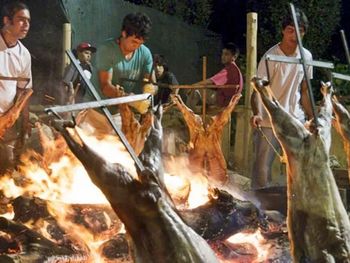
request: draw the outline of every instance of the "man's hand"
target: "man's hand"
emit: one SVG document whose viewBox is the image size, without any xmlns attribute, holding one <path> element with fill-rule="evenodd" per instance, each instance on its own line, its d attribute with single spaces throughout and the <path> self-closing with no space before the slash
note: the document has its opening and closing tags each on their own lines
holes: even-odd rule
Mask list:
<svg viewBox="0 0 350 263">
<path fill-rule="evenodd" d="M 119 97 L 123 95 L 124 95 L 124 90 L 122 86 L 118 85 L 114 85 L 107 83 L 109 84 L 105 84 L 102 89 L 104 95 L 106 95 L 108 97 Z"/>
<path fill-rule="evenodd" d="M 250 120 L 250 123 L 253 128 L 257 128 L 261 125 L 262 119 L 263 118 L 259 115 L 253 115 Z"/>
<path fill-rule="evenodd" d="M 150 83 L 148 83 L 144 85 L 143 88 L 143 93 L 149 93 L 153 95 L 155 95 L 157 93 L 158 89 L 158 87 Z"/>
<path fill-rule="evenodd" d="M 112 84 L 113 72 L 111 71 L 99 71 L 98 73 L 99 79 L 99 83 L 103 94 L 108 97 L 116 97 L 123 96 L 124 94 L 124 90 L 121 86 Z"/>
<path fill-rule="evenodd" d="M 141 101 L 136 101 L 129 103 L 129 105 L 136 109 L 139 113 L 144 114 L 148 111 L 148 109 L 150 106 L 150 101 L 148 100 L 145 100 Z"/>
</svg>

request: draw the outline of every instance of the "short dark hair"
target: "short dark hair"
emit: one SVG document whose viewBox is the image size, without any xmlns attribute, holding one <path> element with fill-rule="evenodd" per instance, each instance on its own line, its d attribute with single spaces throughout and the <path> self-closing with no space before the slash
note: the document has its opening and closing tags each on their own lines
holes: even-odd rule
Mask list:
<svg viewBox="0 0 350 263">
<path fill-rule="evenodd" d="M 155 65 L 158 65 L 163 66 L 164 70 L 164 71 L 168 71 L 169 69 L 168 64 L 164 56 L 160 54 L 154 54 L 153 59 Z"/>
<path fill-rule="evenodd" d="M 229 50 L 232 54 L 234 56 L 237 58 L 238 57 L 240 52 L 238 47 L 232 42 L 227 42 L 229 43 L 225 43 L 223 46 L 223 49 L 225 49 Z"/>
<path fill-rule="evenodd" d="M 122 27 L 122 31 L 125 31 L 127 36 L 131 36 L 134 35 L 138 38 L 140 38 L 147 39 L 150 32 L 152 23 L 150 19 L 147 15 L 143 13 L 138 12 L 136 13 L 131 13 L 125 16 L 123 20 Z"/>
<path fill-rule="evenodd" d="M 303 27 L 305 32 L 307 31 L 309 25 L 307 17 L 303 11 L 297 8 L 295 8 L 295 12 L 299 27 Z M 293 18 L 291 13 L 288 14 L 290 15 L 285 16 L 285 17 L 282 21 L 282 29 L 284 29 L 288 26 L 293 26 L 294 28 L 294 23 Z"/>
<path fill-rule="evenodd" d="M 15 14 L 19 11 L 24 9 L 29 10 L 28 6 L 24 3 L 21 1 L 9 1 L 2 7 L 1 14 L 1 23 L 3 23 L 3 19 L 4 17 L 8 17 L 11 21 L 12 20 Z"/>
</svg>

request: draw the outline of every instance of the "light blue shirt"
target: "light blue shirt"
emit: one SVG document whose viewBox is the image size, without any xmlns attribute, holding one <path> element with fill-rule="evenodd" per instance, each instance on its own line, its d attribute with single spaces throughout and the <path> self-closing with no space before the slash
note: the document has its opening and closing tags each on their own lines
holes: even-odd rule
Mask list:
<svg viewBox="0 0 350 263">
<path fill-rule="evenodd" d="M 116 39 L 109 39 L 101 45 L 103 46 L 98 47 L 96 57 L 97 72 L 102 70 L 112 72 L 112 84 L 114 85 L 118 84 L 123 87 L 126 92 L 129 93 L 139 94 L 142 93 L 142 81 L 145 74 L 151 74 L 153 63 L 152 55 L 150 51 L 146 46 L 142 45 L 137 49 L 135 50 L 133 55 L 131 59 L 127 60 L 121 51 Z M 127 79 L 133 80 L 135 81 L 127 81 Z"/>
</svg>

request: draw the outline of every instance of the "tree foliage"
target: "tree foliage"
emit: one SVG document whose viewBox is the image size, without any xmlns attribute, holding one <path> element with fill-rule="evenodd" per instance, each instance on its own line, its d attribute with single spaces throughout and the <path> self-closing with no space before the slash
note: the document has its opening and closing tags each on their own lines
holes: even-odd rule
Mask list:
<svg viewBox="0 0 350 263">
<path fill-rule="evenodd" d="M 304 11 L 309 21 L 309 28 L 303 40 L 303 45 L 310 50 L 315 58 L 318 59 L 322 57 L 329 58 L 331 57 L 325 53 L 331 41 L 331 38 L 335 31 L 338 25 L 340 20 L 341 0 L 296 0 L 292 1 L 288 0 L 268 0 L 264 1 L 249 1 L 254 3 L 256 11 L 257 10 L 259 19 L 258 23 L 259 29 L 258 42 L 259 40 L 259 55 L 261 55 L 269 48 L 281 40 L 281 22 L 285 16 L 291 13 L 289 2 L 293 2 L 294 6 L 299 8 Z"/>
<path fill-rule="evenodd" d="M 144 5 L 158 10 L 164 13 L 177 16 L 181 18 L 186 22 L 190 24 L 195 24 L 203 26 L 206 26 L 209 20 L 212 10 L 212 0 L 127 0 L 135 4 Z"/>
</svg>

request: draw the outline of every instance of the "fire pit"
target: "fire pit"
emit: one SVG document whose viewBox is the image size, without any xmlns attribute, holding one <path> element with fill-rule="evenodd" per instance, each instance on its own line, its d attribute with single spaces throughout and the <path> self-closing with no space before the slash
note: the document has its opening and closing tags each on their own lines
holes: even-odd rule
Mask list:
<svg viewBox="0 0 350 263">
<path fill-rule="evenodd" d="M 61 141 L 46 140 L 47 131 L 43 128 L 41 136 L 38 141 L 42 147 L 42 151 L 30 148 L 21 156 L 22 161 L 16 170 L 10 171 L 0 178 L 3 184 L 0 224 L 0 240 L 3 250 L 1 256 L 11 259 L 18 257 L 24 260 L 35 258 L 42 262 L 49 259 L 66 261 L 95 262 L 102 260 L 116 260 L 131 261 L 125 235 L 125 229 L 101 193 L 92 183 L 81 164 Z M 182 217 L 187 213 L 187 224 L 198 230 L 200 236 L 208 242 L 218 258 L 224 262 L 241 262 L 247 260 L 246 262 L 263 262 L 264 260 L 285 257 L 290 258 L 288 239 L 285 231 L 281 231 L 284 225 L 284 220 L 276 222 L 267 222 L 265 216 L 249 201 L 240 202 L 232 198 L 230 194 L 218 189 L 216 195 L 208 194 L 215 190 L 208 187 L 208 180 L 203 176 L 192 174 L 186 161 L 179 159 L 168 161 L 166 168 L 172 178 L 168 191 L 175 197 L 179 197 L 182 209 L 178 211 Z M 126 167 L 132 176 L 136 173 L 133 162 L 116 136 L 108 135 L 101 138 L 86 129 L 76 128 L 83 140 L 103 156 L 108 156 L 109 162 L 117 162 Z M 57 155 L 57 148 L 61 149 L 59 158 L 50 158 Z M 173 175 L 180 175 L 188 180 L 181 180 Z"/>
</svg>

